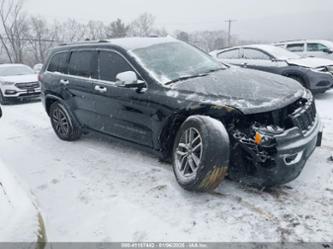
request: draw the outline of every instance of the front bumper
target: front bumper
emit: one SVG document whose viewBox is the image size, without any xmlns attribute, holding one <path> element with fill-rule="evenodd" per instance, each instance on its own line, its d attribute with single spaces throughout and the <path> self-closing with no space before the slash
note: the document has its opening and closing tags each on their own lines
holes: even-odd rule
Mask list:
<svg viewBox="0 0 333 249">
<path fill-rule="evenodd" d="M 18 88 L 14 85 L 10 85 L 8 86 L 1 86 L 1 90 L 4 98 L 8 100 L 15 99 L 23 99 L 39 97 L 41 93 L 41 88 L 39 87 L 31 89 L 22 89 Z"/>
<path fill-rule="evenodd" d="M 307 161 L 314 151 L 316 147 L 321 145 L 322 133 L 323 129 L 319 118 L 317 115 L 314 125 L 307 133 L 303 134 L 301 130 L 296 127 L 286 131 L 283 133 L 274 137 L 277 143 L 276 148 L 277 152 L 273 158 L 273 165 L 270 167 L 257 167 L 256 171 L 254 171 L 253 175 L 249 176 L 244 179 L 245 183 L 258 186 L 268 187 L 285 184 L 293 180 L 299 176 L 303 169 Z"/>
<path fill-rule="evenodd" d="M 323 93 L 333 87 L 333 76 L 332 74 L 327 72 L 323 73 L 319 72 L 314 72 L 310 70 L 309 71 L 307 74 L 309 81 L 309 86 L 310 90 L 314 93 Z"/>
</svg>

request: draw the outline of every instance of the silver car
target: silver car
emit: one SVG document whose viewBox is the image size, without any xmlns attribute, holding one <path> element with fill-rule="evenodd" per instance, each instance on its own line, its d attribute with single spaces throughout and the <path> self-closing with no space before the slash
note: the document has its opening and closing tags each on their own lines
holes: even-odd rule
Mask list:
<svg viewBox="0 0 333 249">
<path fill-rule="evenodd" d="M 285 76 L 296 80 L 314 93 L 322 93 L 333 87 L 333 60 L 317 58 L 303 58 L 300 56 L 285 49 L 270 45 L 249 45 L 245 46 L 240 46 L 211 52 L 210 54 L 218 60 L 224 63 L 240 66 L 246 68 L 260 70 Z"/>
<path fill-rule="evenodd" d="M 36 73 L 28 66 L 21 64 L 0 64 L 0 103 L 4 105 L 12 100 L 19 99 L 34 98 L 39 97 L 41 92 L 40 85 L 38 81 L 38 77 Z"/>
</svg>

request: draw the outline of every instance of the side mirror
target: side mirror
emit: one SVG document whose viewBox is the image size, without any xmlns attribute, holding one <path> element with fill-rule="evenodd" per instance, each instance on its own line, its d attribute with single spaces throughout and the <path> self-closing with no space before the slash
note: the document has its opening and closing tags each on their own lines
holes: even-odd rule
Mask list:
<svg viewBox="0 0 333 249">
<path fill-rule="evenodd" d="M 0 119 L 2 116 L 2 110 L 0 106 Z"/>
<path fill-rule="evenodd" d="M 132 71 L 125 71 L 127 72 L 123 72 L 116 75 L 116 80 L 120 82 L 124 85 L 132 84 L 137 82 L 138 80 L 136 73 Z"/>
<path fill-rule="evenodd" d="M 145 87 L 145 83 L 144 82 L 139 80 L 136 73 L 132 71 L 125 71 L 127 72 L 123 72 L 116 75 L 117 84 L 119 87 L 132 88 L 136 88 L 141 89 Z"/>
<path fill-rule="evenodd" d="M 323 49 L 324 54 L 325 53 L 332 54 L 333 52 L 331 49 L 327 48 Z"/>
</svg>

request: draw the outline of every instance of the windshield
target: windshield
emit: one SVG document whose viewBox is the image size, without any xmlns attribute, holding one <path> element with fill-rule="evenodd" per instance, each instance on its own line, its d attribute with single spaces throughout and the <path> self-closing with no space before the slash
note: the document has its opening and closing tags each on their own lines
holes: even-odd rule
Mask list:
<svg viewBox="0 0 333 249">
<path fill-rule="evenodd" d="M 225 68 L 224 66 L 205 53 L 183 42 L 171 42 L 167 43 L 159 44 L 143 48 L 133 50 L 130 52 L 143 67 L 150 72 L 153 77 L 161 83 L 164 84 L 181 78 L 194 76 Z"/>
<path fill-rule="evenodd" d="M 0 76 L 4 76 L 2 77 L 8 76 L 25 75 L 30 74 L 34 74 L 33 70 L 27 66 L 23 66 L 23 65 L 21 66 L 12 66 L 0 67 Z"/>
<path fill-rule="evenodd" d="M 274 46 L 265 46 L 264 49 L 265 50 L 277 59 L 282 60 L 293 59 L 297 59 L 301 58 L 300 56 L 296 54 L 291 52 L 286 49 Z"/>
</svg>

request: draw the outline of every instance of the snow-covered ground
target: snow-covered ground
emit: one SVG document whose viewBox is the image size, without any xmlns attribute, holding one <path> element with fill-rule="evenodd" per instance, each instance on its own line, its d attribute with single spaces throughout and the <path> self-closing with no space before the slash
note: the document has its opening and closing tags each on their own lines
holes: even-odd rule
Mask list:
<svg viewBox="0 0 333 249">
<path fill-rule="evenodd" d="M 187 192 L 180 188 L 176 182 L 170 165 L 159 163 L 156 157 L 135 148 L 92 134 L 85 136 L 79 141 L 72 143 L 60 141 L 54 133 L 41 103 L 30 103 L 3 107 L 4 116 L 0 121 L 0 158 L 31 187 L 38 200 L 46 226 L 48 241 L 199 241 L 203 242 L 214 241 L 266 241 L 331 241 L 333 233 L 333 163 L 328 160 L 333 151 L 333 90 L 318 97 L 317 106 L 326 128 L 322 148 L 316 150 L 299 178 L 291 183 L 268 192 L 261 192 L 227 180 L 221 185 L 215 194 L 200 194 Z"/>
</svg>

